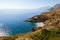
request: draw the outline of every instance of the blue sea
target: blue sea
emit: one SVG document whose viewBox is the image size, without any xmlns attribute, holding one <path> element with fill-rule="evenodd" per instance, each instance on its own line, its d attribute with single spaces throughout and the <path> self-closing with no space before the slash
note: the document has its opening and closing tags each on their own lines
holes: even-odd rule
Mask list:
<svg viewBox="0 0 60 40">
<path fill-rule="evenodd" d="M 32 30 L 33 24 L 29 22 L 24 21 L 36 15 L 38 15 L 42 13 L 44 11 L 46 11 L 46 9 L 44 10 L 33 10 L 29 9 L 31 10 L 27 9 L 28 10 L 22 9 L 5 9 L 7 10 L 3 9 L 5 10 L 0 10 L 0 36 L 8 36 L 12 35 L 25 33 L 33 31 Z"/>
</svg>

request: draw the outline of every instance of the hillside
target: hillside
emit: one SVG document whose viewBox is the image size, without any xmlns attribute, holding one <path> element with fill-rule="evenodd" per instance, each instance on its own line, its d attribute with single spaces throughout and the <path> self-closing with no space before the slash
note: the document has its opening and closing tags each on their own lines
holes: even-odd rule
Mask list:
<svg viewBox="0 0 60 40">
<path fill-rule="evenodd" d="M 60 4 L 57 4 L 51 9 L 55 10 L 60 9 Z"/>
</svg>

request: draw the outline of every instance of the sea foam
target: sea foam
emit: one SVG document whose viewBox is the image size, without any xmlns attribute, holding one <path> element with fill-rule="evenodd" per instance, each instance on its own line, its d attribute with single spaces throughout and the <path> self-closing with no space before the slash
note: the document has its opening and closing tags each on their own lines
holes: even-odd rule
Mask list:
<svg viewBox="0 0 60 40">
<path fill-rule="evenodd" d="M 4 24 L 0 24 L 0 36 L 9 36 L 9 32 L 8 34 L 9 30 L 8 32 L 7 27 L 6 29 Z"/>
</svg>

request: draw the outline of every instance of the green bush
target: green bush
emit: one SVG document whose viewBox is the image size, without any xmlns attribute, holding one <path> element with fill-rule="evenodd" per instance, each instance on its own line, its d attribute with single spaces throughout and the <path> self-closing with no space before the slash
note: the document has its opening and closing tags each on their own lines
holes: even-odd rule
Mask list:
<svg viewBox="0 0 60 40">
<path fill-rule="evenodd" d="M 55 37 L 57 32 L 58 32 L 58 30 L 54 30 L 53 28 L 53 30 L 49 30 L 49 31 L 46 29 L 42 29 L 41 32 L 40 32 L 35 35 L 34 34 L 33 40 L 49 40 L 49 38 L 51 38 Z"/>
</svg>

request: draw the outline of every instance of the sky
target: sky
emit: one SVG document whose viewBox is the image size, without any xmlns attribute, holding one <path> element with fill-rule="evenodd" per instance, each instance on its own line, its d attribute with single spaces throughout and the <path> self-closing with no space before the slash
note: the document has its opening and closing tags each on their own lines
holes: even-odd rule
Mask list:
<svg viewBox="0 0 60 40">
<path fill-rule="evenodd" d="M 60 0 L 0 0 L 0 9 L 35 9 L 48 6 L 54 6 L 55 4 L 59 4 L 60 2 Z"/>
</svg>

